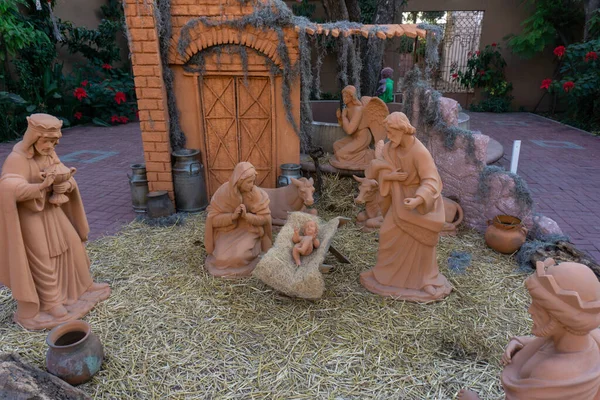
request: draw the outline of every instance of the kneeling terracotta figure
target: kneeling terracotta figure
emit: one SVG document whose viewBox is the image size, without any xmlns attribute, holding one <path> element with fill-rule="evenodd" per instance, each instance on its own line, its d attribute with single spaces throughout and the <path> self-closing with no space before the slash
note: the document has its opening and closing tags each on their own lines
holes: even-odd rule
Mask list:
<svg viewBox="0 0 600 400">
<path fill-rule="evenodd" d="M 229 181 L 220 186 L 213 196 L 207 209 L 208 213 L 205 228 L 205 247 L 208 254 L 205 264 L 209 273 L 215 276 L 231 278 L 249 276 L 258 262 L 260 253 L 266 251 L 272 247 L 271 215 L 269 207 L 269 198 L 265 191 L 255 185 L 256 171 L 253 165 L 247 162 L 237 164 Z"/>
<path fill-rule="evenodd" d="M 600 332 L 597 328 L 600 324 L 600 285 L 594 273 L 585 265 L 569 262 L 556 265 L 552 259 L 548 259 L 544 262 L 538 262 L 536 272 L 524 282 L 533 300 L 529 309 L 533 321 L 532 336 L 516 337 L 510 341 L 502 357 L 504 368 L 501 379 L 507 400 L 523 399 L 532 400 L 593 400 L 600 399 Z M 458 397 L 464 400 L 479 399 L 477 394 L 469 390 L 462 390 Z"/>
<path fill-rule="evenodd" d="M 295 229 L 292 241 L 296 243 L 292 250 L 292 255 L 297 266 L 301 266 L 300 255 L 305 256 L 312 254 L 312 253 L 315 248 L 319 248 L 320 244 L 318 237 L 318 227 L 315 221 L 307 221 L 304 225 L 303 230 L 303 234 L 301 237 L 298 229 Z"/>
<path fill-rule="evenodd" d="M 62 166 L 54 150 L 61 137 L 62 121 L 48 114 L 33 114 L 28 119 L 28 127 L 22 140 L 16 144 L 4 163 L 0 180 L 0 282 L 9 287 L 17 303 L 17 311 L 14 316 L 15 321 L 28 329 L 47 329 L 67 321 L 81 318 L 99 302 L 109 297 L 110 289 L 107 284 L 94 283 L 90 274 L 90 263 L 84 244 L 88 236 L 89 228 L 77 184 L 71 175 L 74 171 Z M 62 182 L 55 181 L 57 172 L 69 176 Z M 60 194 L 63 200 L 54 202 L 50 199 Z"/>
</svg>

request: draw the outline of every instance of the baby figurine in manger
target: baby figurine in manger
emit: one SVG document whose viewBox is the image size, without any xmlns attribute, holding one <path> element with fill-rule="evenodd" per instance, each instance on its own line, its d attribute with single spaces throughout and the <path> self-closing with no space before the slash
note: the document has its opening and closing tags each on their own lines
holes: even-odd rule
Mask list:
<svg viewBox="0 0 600 400">
<path fill-rule="evenodd" d="M 309 220 L 303 225 L 303 235 L 301 236 L 298 229 L 294 229 L 294 233 L 292 240 L 295 244 L 292 250 L 292 255 L 297 266 L 301 266 L 300 255 L 305 256 L 312 254 L 312 253 L 315 248 L 319 248 L 320 244 L 318 237 L 318 227 L 315 221 Z"/>
</svg>

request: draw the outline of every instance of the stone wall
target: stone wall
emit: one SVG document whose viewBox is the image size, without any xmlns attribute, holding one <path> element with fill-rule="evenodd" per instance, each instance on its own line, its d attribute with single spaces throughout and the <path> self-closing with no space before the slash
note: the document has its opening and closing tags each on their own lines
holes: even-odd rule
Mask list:
<svg viewBox="0 0 600 400">
<path fill-rule="evenodd" d="M 485 230 L 488 221 L 499 215 L 510 215 L 520 218 L 529 229 L 533 224 L 533 201 L 524 181 L 518 176 L 500 168 L 486 165 L 489 137 L 479 132 L 465 131 L 457 127 L 458 105 L 456 101 L 441 97 L 438 92 L 432 90 L 425 81 L 417 79 L 419 75 L 415 72 L 413 83 L 407 92 L 413 94 L 407 100 L 407 104 L 411 104 L 411 122 L 417 129 L 417 136 L 428 148 L 434 159 L 443 183 L 443 196 L 457 198 L 464 211 L 464 222 L 469 226 L 481 231 Z"/>
</svg>

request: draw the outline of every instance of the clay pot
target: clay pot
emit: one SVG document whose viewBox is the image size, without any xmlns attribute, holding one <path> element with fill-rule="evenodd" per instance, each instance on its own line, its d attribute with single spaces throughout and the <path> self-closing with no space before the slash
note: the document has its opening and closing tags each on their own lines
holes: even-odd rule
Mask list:
<svg viewBox="0 0 600 400">
<path fill-rule="evenodd" d="M 485 241 L 489 247 L 503 254 L 511 254 L 518 250 L 525 242 L 527 234 L 527 230 L 520 219 L 516 217 L 505 215 L 499 215 L 492 220 L 488 220 L 488 227 L 485 233 Z"/>
<path fill-rule="evenodd" d="M 78 385 L 87 382 L 96 373 L 100 370 L 104 357 L 103 347 L 99 339 L 91 330 L 90 325 L 86 322 L 77 320 L 64 323 L 52 329 L 48 335 L 46 341 L 49 347 L 46 357 L 46 369 L 52 374 L 72 385 Z"/>
</svg>

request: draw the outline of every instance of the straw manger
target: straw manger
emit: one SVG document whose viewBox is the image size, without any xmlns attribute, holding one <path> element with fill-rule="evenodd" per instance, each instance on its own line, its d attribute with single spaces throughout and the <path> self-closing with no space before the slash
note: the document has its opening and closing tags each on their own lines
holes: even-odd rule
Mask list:
<svg viewBox="0 0 600 400">
<path fill-rule="evenodd" d="M 342 266 L 331 254 L 325 260 L 339 268 L 325 277 L 325 293 L 319 301 L 305 301 L 284 296 L 254 278 L 236 281 L 212 278 L 203 268 L 205 253 L 203 245 L 204 218 L 202 214 L 188 217 L 184 226 L 151 227 L 139 222 L 132 223 L 116 236 L 101 239 L 88 245 L 94 279 L 110 282 L 113 295 L 85 317 L 104 345 L 106 357 L 102 370 L 88 383 L 79 387 L 95 398 L 118 399 L 185 398 L 387 398 L 420 399 L 453 398 L 461 387 L 470 387 L 487 399 L 502 399 L 500 357 L 511 336 L 529 334 L 531 325 L 527 312 L 529 297 L 523 285 L 525 275 L 516 273 L 514 259 L 496 253 L 486 247 L 480 234 L 462 230 L 457 237 L 442 237 L 438 249 L 439 266 L 456 290 L 441 303 L 422 305 L 386 299 L 369 293 L 358 282 L 359 273 L 375 265 L 377 233 L 363 233 L 352 223 L 337 231 L 332 243 L 353 262 Z M 44 368 L 46 332 L 28 332 L 11 322 L 16 307 L 7 288 L 0 291 L 0 352 L 15 352 L 37 367 Z M 353 217 L 357 209 L 351 200 L 357 189 L 351 178 L 327 177 L 324 193 L 318 204 L 319 214 L 326 221 L 339 215 Z M 462 276 L 447 270 L 447 260 L 453 250 L 472 253 L 472 263 Z"/>
</svg>

